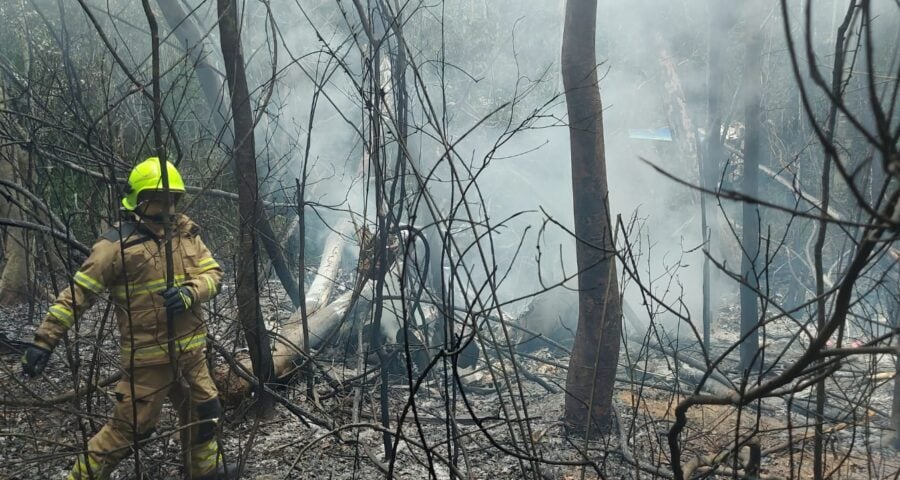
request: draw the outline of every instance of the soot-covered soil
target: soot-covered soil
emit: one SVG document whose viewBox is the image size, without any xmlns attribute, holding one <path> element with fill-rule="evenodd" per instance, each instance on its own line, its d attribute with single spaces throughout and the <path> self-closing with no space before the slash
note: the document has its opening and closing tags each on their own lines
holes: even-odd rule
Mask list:
<svg viewBox="0 0 900 480">
<path fill-rule="evenodd" d="M 254 416 L 251 399 L 228 407 L 222 430 L 223 446 L 230 462 L 241 464 L 245 479 L 383 479 L 389 467 L 394 479 L 453 478 L 448 462 L 465 478 L 498 480 L 502 479 L 651 478 L 656 467 L 663 479 L 669 465 L 668 433 L 677 403 L 691 393 L 696 372 L 657 350 L 632 345 L 623 354 L 615 400 L 618 427 L 592 442 L 564 432 L 563 417 L 566 353 L 543 348 L 518 355 L 516 369 L 529 375 L 514 376 L 508 357 L 482 358 L 476 367 L 460 371 L 462 388 L 447 388 L 453 378 L 443 375 L 443 362 L 437 364 L 436 375 L 419 385 L 413 409 L 407 409 L 394 465 L 385 459 L 380 419 L 380 397 L 377 373 L 366 375 L 366 386 L 356 379 L 358 356 L 349 347 L 356 339 L 342 339 L 317 359 L 324 373 L 339 384 L 329 383 L 319 373 L 314 400 L 306 397 L 306 384 L 301 377 L 276 390 L 294 409 L 278 403 L 267 417 Z M 102 379 L 113 373 L 117 352 L 114 332 L 99 335 L 104 309 L 95 308 L 66 347 L 58 349 L 43 378 L 23 379 L 17 354 L 6 352 L 0 358 L 0 479 L 64 479 L 76 453 L 83 450 L 87 438 L 101 427 L 112 405 L 112 384 L 88 394 L 83 389 L 88 375 Z M 807 478 L 811 472 L 811 420 L 799 405 L 810 405 L 808 390 L 791 398 L 771 398 L 740 410 L 724 406 L 692 408 L 683 436 L 685 464 L 703 455 L 717 455 L 733 446 L 737 424 L 742 435 L 754 430 L 762 453 L 761 478 Z M 900 459 L 885 445 L 887 418 L 890 412 L 890 365 L 877 363 L 865 371 L 880 376 L 870 392 L 845 392 L 845 398 L 868 402 L 865 408 L 849 409 L 833 396 L 826 411 L 830 415 L 827 462 L 836 478 L 883 478 L 900 470 Z M 166 405 L 155 438 L 141 449 L 137 466 L 133 454 L 116 470 L 113 479 L 149 478 L 154 479 L 182 478 L 175 413 Z M 0 309 L 0 332 L 13 339 L 29 339 L 35 322 L 29 320 L 29 306 Z M 389 390 L 390 429 L 394 431 L 409 399 L 409 381 L 401 369 L 392 374 Z M 233 342 L 238 331 L 226 321 L 229 305 L 220 305 L 212 331 L 221 342 Z M 734 311 L 724 308 L 714 339 L 725 345 L 735 325 Z M 707 478 L 731 478 L 731 468 L 746 460 L 747 450 L 742 448 L 736 463 L 733 456 L 722 457 L 717 471 Z M 832 391 L 859 387 L 859 375 L 841 371 L 828 382 Z M 79 395 L 44 406 L 39 400 L 63 396 L 74 387 L 71 359 L 78 358 Z M 789 338 L 790 326 L 771 326 L 773 344 Z M 298 409 L 330 422 L 328 427 L 309 422 L 296 413 Z M 287 308 L 282 300 L 266 306 L 270 318 Z M 625 369 L 626 359 L 641 359 Z M 702 465 L 697 472 L 711 472 Z M 587 460 L 591 466 L 575 466 Z"/>
</svg>

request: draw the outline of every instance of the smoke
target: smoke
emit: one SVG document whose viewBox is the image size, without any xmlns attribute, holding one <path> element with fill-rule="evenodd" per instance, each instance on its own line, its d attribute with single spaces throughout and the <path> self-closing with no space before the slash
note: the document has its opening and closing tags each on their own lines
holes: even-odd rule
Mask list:
<svg viewBox="0 0 900 480">
<path fill-rule="evenodd" d="M 471 296 L 492 275 L 501 304 L 545 289 L 575 274 L 574 240 L 565 229 L 573 226 L 568 136 L 559 70 L 559 58 L 565 2 L 541 2 L 449 0 L 438 4 L 411 3 L 404 6 L 404 37 L 417 72 L 406 74 L 411 95 L 409 150 L 420 174 L 431 172 L 428 187 L 443 214 L 458 206 L 463 187 L 475 219 L 495 227 L 490 242 L 484 242 L 494 265 L 483 268 L 476 248 L 464 255 L 472 283 L 464 287 Z M 695 184 L 698 178 L 696 151 L 687 156 L 690 134 L 701 138 L 706 127 L 706 48 L 709 38 L 725 47 L 725 96 L 726 124 L 740 117 L 740 87 L 746 33 L 761 26 L 747 24 L 747 18 L 765 17 L 768 39 L 766 75 L 786 78 L 782 34 L 776 1 L 753 5 L 765 14 L 749 17 L 736 7 L 711 24 L 706 0 L 600 2 L 597 39 L 611 212 L 629 227 L 618 236 L 620 246 L 627 240 L 634 248 L 638 278 L 625 279 L 624 299 L 645 323 L 648 311 L 660 310 L 637 286 L 638 281 L 700 326 L 703 251 L 733 269 L 741 262 L 735 234 L 738 205 L 711 200 L 713 242 L 705 245 L 701 231 L 699 193 L 660 175 L 648 163 Z M 277 78 L 271 109 L 258 135 L 283 157 L 282 169 L 273 169 L 272 180 L 289 189 L 307 160 L 309 201 L 338 210 L 319 209 L 329 222 L 373 220 L 373 190 L 367 182 L 360 87 L 365 88 L 367 43 L 352 2 L 273 3 L 278 42 L 274 42 L 269 18 L 263 4 L 246 4 L 245 53 L 258 79 L 268 79 L 278 43 Z M 537 297 L 509 303 L 504 309 L 513 316 L 538 303 L 554 305 L 555 312 L 542 313 L 538 330 L 559 334 L 560 322 L 574 330 L 577 285 L 572 280 Z M 713 267 L 712 309 L 734 301 L 739 285 Z M 841 2 L 824 2 L 815 11 L 825 44 Z M 631 138 L 628 130 L 667 128 L 674 132 L 673 142 Z M 653 316 L 672 332 L 688 332 L 671 314 Z M 449 225 L 463 243 L 475 240 L 464 221 Z M 454 145 L 453 170 L 446 159 L 440 133 Z M 681 102 L 696 131 L 686 132 L 677 103 Z M 674 75 L 663 67 L 667 57 L 675 61 Z M 683 97 L 674 98 L 672 82 L 678 80 Z M 310 123 L 310 104 L 318 96 L 314 122 Z M 420 203 L 417 221 L 429 218 Z M 550 217 L 565 228 L 546 222 Z"/>
<path fill-rule="evenodd" d="M 436 6 L 411 6 L 403 30 L 421 81 L 409 75 L 412 102 L 420 101 L 426 88 L 438 116 L 446 118 L 447 134 L 454 143 L 455 162 L 464 166 L 460 181 L 478 186 L 466 192 L 473 207 L 477 221 L 487 221 L 495 228 L 489 253 L 494 259 L 500 302 L 507 302 L 560 283 L 576 273 L 572 227 L 572 208 L 568 137 L 559 67 L 564 1 L 521 8 L 521 1 L 479 2 L 452 0 Z M 661 46 L 680 58 L 686 45 L 704 45 L 702 22 L 689 18 L 702 2 L 644 2 L 644 6 L 600 5 L 598 41 L 611 211 L 626 224 L 637 218 L 640 228 L 630 230 L 628 239 L 639 251 L 640 279 L 670 303 L 682 297 L 692 318 L 699 318 L 702 255 L 698 195 L 654 172 L 641 158 L 683 177 L 696 180 L 696 158 L 680 158 L 675 143 L 630 139 L 628 129 L 670 127 L 659 50 Z M 360 94 L 355 85 L 363 79 L 363 50 L 347 40 L 350 30 L 363 37 L 351 4 L 325 2 L 313 7 L 285 6 L 277 11 L 291 10 L 297 18 L 279 13 L 277 20 L 283 43 L 278 69 L 284 68 L 275 93 L 279 127 L 289 133 L 283 151 L 291 151 L 291 169 L 280 181 L 290 186 L 297 177 L 308 145 L 311 201 L 352 211 L 371 222 L 373 198 L 359 165 L 365 149 L 357 130 L 361 126 Z M 460 194 L 431 122 L 436 121 L 420 104 L 411 108 L 413 160 L 425 171 L 438 163 L 429 186 L 441 208 L 451 208 Z M 573 331 L 577 315 L 577 284 L 572 280 L 537 297 L 508 304 L 505 309 L 511 316 L 544 302 L 555 308 L 533 320 L 537 329 L 561 337 L 560 322 Z M 245 48 L 256 72 L 267 75 L 272 49 L 263 9 L 248 5 Z M 705 73 L 702 57 L 678 69 L 694 119 L 701 123 Z M 464 262 L 471 267 L 468 290 L 473 296 L 491 272 L 479 267 L 478 253 L 471 249 Z M 625 300 L 641 313 L 643 301 L 634 280 L 626 283 Z M 309 134 L 309 111 L 314 89 L 324 78 L 312 128 Z M 463 242 L 473 240 L 463 223 L 450 224 Z M 338 56 L 343 64 L 326 66 L 321 62 Z M 684 19 L 684 23 L 664 23 L 663 17 Z M 674 330 L 678 326 L 669 318 L 662 318 Z M 346 25 L 342 6 L 353 27 Z M 545 222 L 549 217 L 564 227 Z M 346 212 L 332 216 L 346 219 Z"/>
</svg>

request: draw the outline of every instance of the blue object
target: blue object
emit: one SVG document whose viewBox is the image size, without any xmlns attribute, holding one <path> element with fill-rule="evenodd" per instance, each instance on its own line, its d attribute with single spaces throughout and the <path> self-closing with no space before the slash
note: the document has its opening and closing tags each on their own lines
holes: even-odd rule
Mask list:
<svg viewBox="0 0 900 480">
<path fill-rule="evenodd" d="M 671 141 L 673 140 L 671 128 L 666 127 L 653 129 L 629 129 L 628 132 L 629 138 L 643 140 L 666 141 Z"/>
</svg>

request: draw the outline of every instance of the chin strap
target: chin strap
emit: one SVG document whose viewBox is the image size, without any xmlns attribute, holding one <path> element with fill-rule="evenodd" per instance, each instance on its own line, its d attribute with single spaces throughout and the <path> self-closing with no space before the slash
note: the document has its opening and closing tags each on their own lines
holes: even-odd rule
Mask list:
<svg viewBox="0 0 900 480">
<path fill-rule="evenodd" d="M 135 211 L 134 214 L 137 219 L 144 223 L 156 223 L 161 224 L 167 220 L 166 215 L 164 214 L 156 215 L 152 215 L 142 214 Z M 174 214 L 169 217 L 175 217 Z"/>
</svg>

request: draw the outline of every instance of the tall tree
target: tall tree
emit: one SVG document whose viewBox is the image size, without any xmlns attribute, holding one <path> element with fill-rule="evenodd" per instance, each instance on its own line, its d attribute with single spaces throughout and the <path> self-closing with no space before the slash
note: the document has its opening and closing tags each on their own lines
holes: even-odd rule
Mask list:
<svg viewBox="0 0 900 480">
<path fill-rule="evenodd" d="M 751 198 L 758 198 L 760 155 L 764 153 L 762 135 L 763 131 L 762 84 L 761 60 L 763 55 L 763 32 L 756 6 L 748 9 L 748 33 L 750 38 L 746 50 L 746 68 L 744 78 L 744 119 L 745 127 L 743 176 L 741 186 L 743 194 Z M 757 258 L 759 254 L 759 209 L 756 203 L 747 201 L 742 204 L 741 274 L 740 301 L 741 308 L 740 327 L 742 341 L 740 347 L 740 365 L 743 370 L 749 370 L 759 365 L 759 314 L 757 289 L 758 281 Z"/>
<path fill-rule="evenodd" d="M 259 197 L 254 135 L 254 123 L 241 43 L 236 1 L 232 0 L 217 0 L 221 48 L 225 63 L 228 89 L 230 93 L 235 144 L 232 152 L 235 177 L 238 181 L 239 209 L 239 247 L 236 286 L 238 317 L 246 337 L 255 375 L 259 382 L 258 393 L 260 413 L 270 410 L 274 399 L 265 391 L 265 385 L 274 379 L 274 371 L 269 334 L 264 324 L 259 303 L 260 294 L 258 282 L 257 260 L 259 255 L 256 232 L 262 212 L 262 206 Z"/>
<path fill-rule="evenodd" d="M 723 2 L 711 0 L 709 6 L 707 77 L 707 133 L 705 141 L 703 157 L 700 162 L 700 183 L 703 189 L 708 191 L 714 188 L 719 167 L 725 156 L 725 151 L 722 136 L 722 101 L 725 79 L 724 65 L 723 61 L 725 44 L 722 40 L 730 27 L 730 20 L 726 11 L 727 7 Z M 704 343 L 708 351 L 710 340 L 710 331 L 712 322 L 710 278 L 711 272 L 709 253 L 704 257 L 702 271 L 702 316 Z M 701 204 L 701 234 L 707 249 L 711 249 L 711 236 L 709 204 L 706 194 L 700 196 Z"/>
<path fill-rule="evenodd" d="M 565 421 L 571 430 L 585 430 L 586 435 L 603 428 L 612 417 L 612 396 L 621 338 L 621 304 L 616 276 L 614 245 L 611 233 L 602 114 L 595 48 L 597 0 L 569 0 L 566 4 L 561 63 L 569 123 L 574 214 L 579 288 L 579 313 L 577 330 L 566 381 Z"/>
<path fill-rule="evenodd" d="M 2 243 L 3 247 L 2 257 L 4 262 L 0 275 L 0 305 L 12 305 L 22 303 L 28 299 L 31 288 L 29 278 L 33 271 L 27 247 L 28 237 L 24 229 L 13 227 L 8 227 Z M 0 148 L 0 179 L 12 182 L 19 183 L 25 162 L 22 150 L 15 145 Z M 0 185 L 0 217 L 15 220 L 22 220 L 21 208 L 16 204 L 22 200 L 15 190 Z M 3 99 L 3 91 L 0 87 L 0 105 Z"/>
</svg>

